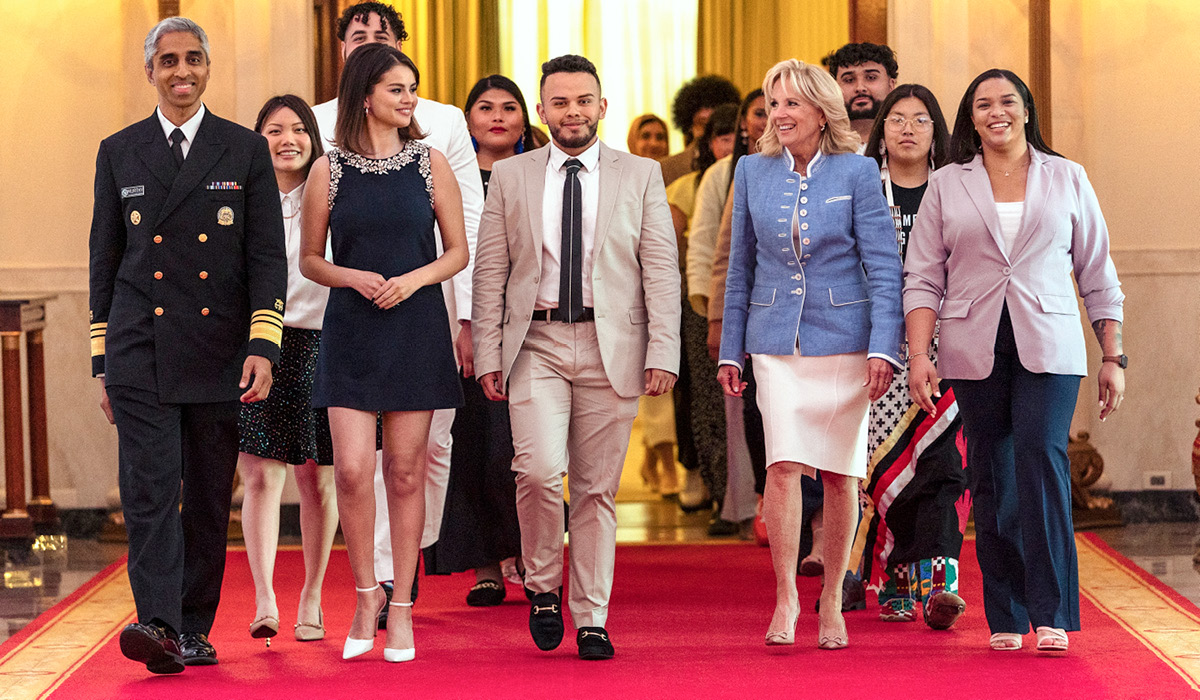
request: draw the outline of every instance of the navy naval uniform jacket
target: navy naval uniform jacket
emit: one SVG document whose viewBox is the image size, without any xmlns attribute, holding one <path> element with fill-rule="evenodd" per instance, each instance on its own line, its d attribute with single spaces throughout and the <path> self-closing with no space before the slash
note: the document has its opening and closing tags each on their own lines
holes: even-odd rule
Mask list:
<svg viewBox="0 0 1200 700">
<path fill-rule="evenodd" d="M 209 633 L 218 606 L 224 569 L 231 492 L 238 451 L 239 382 L 247 353 L 262 356 L 275 363 L 279 360 L 287 269 L 281 205 L 268 147 L 264 137 L 205 111 L 182 165 L 177 166 L 157 113 L 105 139 L 98 150 L 90 247 L 90 296 L 93 375 L 104 374 L 119 440 L 119 482 L 129 542 L 129 575 L 140 622 L 163 624 L 180 633 Z"/>
<path fill-rule="evenodd" d="M 102 141 L 98 155 L 93 219 L 90 237 L 90 290 L 92 375 L 106 374 L 105 386 L 124 385 L 155 392 L 162 403 L 198 403 L 237 400 L 244 359 L 250 353 L 278 362 L 282 332 L 287 268 L 281 208 L 269 151 L 264 137 L 206 111 L 186 158 L 178 170 L 156 113 Z"/>
</svg>

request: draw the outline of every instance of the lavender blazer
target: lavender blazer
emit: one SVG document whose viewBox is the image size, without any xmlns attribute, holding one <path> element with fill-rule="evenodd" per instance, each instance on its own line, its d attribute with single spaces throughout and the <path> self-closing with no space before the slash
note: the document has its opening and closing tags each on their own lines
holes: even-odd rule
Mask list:
<svg viewBox="0 0 1200 700">
<path fill-rule="evenodd" d="M 951 379 L 983 380 L 992 372 L 994 347 L 1001 311 L 1007 303 L 1021 365 L 1031 372 L 1087 376 L 1085 345 L 1072 271 L 1091 323 L 1101 319 L 1122 320 L 1123 293 L 1109 254 L 1108 232 L 1095 194 L 1082 165 L 1032 149 L 1026 191 L 1025 209 L 1011 255 L 1006 255 L 990 182 L 979 155 L 969 163 L 947 165 L 932 174 L 910 237 L 905 264 L 904 313 L 924 307 L 937 311 L 940 321 L 938 361 L 940 376 Z"/>
</svg>

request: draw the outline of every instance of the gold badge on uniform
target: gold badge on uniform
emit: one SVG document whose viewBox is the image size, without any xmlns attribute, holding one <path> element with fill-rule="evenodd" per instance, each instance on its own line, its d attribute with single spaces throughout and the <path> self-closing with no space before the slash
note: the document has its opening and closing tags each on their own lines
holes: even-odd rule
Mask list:
<svg viewBox="0 0 1200 700">
<path fill-rule="evenodd" d="M 220 208 L 217 215 L 217 222 L 221 225 L 228 226 L 234 224 L 234 214 L 232 208 L 225 206 Z"/>
<path fill-rule="evenodd" d="M 274 304 L 276 311 L 281 312 L 284 310 L 284 302 L 280 299 L 276 299 Z"/>
<path fill-rule="evenodd" d="M 141 221 L 141 215 L 139 211 L 133 210 L 130 215 L 131 222 L 135 225 L 139 225 Z"/>
</svg>

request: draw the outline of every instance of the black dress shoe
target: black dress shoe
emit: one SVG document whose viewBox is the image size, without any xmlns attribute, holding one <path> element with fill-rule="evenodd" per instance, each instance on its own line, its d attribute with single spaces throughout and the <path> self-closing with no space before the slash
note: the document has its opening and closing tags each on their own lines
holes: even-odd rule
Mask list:
<svg viewBox="0 0 1200 700">
<path fill-rule="evenodd" d="M 152 623 L 134 623 L 126 626 L 120 634 L 119 643 L 123 655 L 132 660 L 144 663 L 150 672 L 158 674 L 174 674 L 182 672 L 185 668 L 177 637 L 174 632 L 160 625 Z"/>
<path fill-rule="evenodd" d="M 185 633 L 180 636 L 179 644 L 183 658 L 183 663 L 188 666 L 201 666 L 214 665 L 218 663 L 216 651 L 204 633 Z"/>
<path fill-rule="evenodd" d="M 390 606 L 385 604 L 377 617 L 377 630 L 386 630 L 387 625 L 388 613 Z M 394 581 L 384 581 L 379 584 L 384 590 L 387 602 L 390 604 L 393 595 L 394 585 Z M 410 601 L 414 603 L 417 600 L 418 594 L 419 569 L 414 575 L 411 591 L 411 596 Z"/>
<path fill-rule="evenodd" d="M 385 593 L 386 601 L 377 616 L 377 630 L 386 630 L 390 603 L 392 599 L 394 586 L 392 581 L 384 581 L 379 584 Z"/>
<path fill-rule="evenodd" d="M 580 627 L 577 632 L 577 641 L 579 657 L 585 660 L 600 660 L 611 659 L 614 655 L 614 648 L 604 627 Z"/>
<path fill-rule="evenodd" d="M 856 610 L 866 610 L 866 588 L 864 582 L 856 573 L 846 571 L 842 587 L 842 612 L 848 612 Z M 815 611 L 820 612 L 820 599 L 815 602 Z"/>
<path fill-rule="evenodd" d="M 532 597 L 529 625 L 532 637 L 539 649 L 549 651 L 558 647 L 562 641 L 564 630 L 560 595 L 561 587 L 558 592 L 537 593 Z"/>
<path fill-rule="evenodd" d="M 483 580 L 476 583 L 470 590 L 466 598 L 467 605 L 474 607 L 489 607 L 501 605 L 505 598 L 506 591 L 503 583 L 492 580 Z"/>
</svg>

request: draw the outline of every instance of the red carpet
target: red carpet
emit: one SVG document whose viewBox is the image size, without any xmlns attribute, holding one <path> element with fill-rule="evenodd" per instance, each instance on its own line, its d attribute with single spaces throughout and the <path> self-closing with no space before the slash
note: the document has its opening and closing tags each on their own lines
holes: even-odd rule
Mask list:
<svg viewBox="0 0 1200 700">
<path fill-rule="evenodd" d="M 382 633 L 372 654 L 346 663 L 339 656 L 355 598 L 344 551 L 334 551 L 326 583 L 325 609 L 328 637 L 320 643 L 298 643 L 290 635 L 302 566 L 300 551 L 281 551 L 275 576 L 285 629 L 270 651 L 246 632 L 255 608 L 245 552 L 230 552 L 223 604 L 212 636 L 222 662 L 216 667 L 190 668 L 180 676 L 155 677 L 122 657 L 112 636 L 133 611 L 95 600 L 104 620 L 70 620 L 71 609 L 118 590 L 112 571 L 33 623 L 22 634 L 0 646 L 0 697 L 70 698 L 508 698 L 871 698 L 916 697 L 1021 698 L 1196 698 L 1194 655 L 1152 639 L 1153 633 L 1176 633 L 1193 639 L 1200 630 L 1200 611 L 1091 537 L 1081 535 L 1083 632 L 1071 636 L 1071 651 L 1063 657 L 1043 657 L 1032 651 L 1033 635 L 1025 637 L 1027 648 L 1015 654 L 989 651 L 972 540 L 965 543 L 962 568 L 968 612 L 951 632 L 932 632 L 919 623 L 880 623 L 873 600 L 867 611 L 847 614 L 851 648 L 836 653 L 815 649 L 817 582 L 801 578 L 802 614 L 795 647 L 768 649 L 761 643 L 774 604 L 768 551 L 750 545 L 624 546 L 619 549 L 610 630 L 618 656 L 608 663 L 577 660 L 572 629 L 557 652 L 545 653 L 534 648 L 526 627 L 528 607 L 519 589 L 509 586 L 509 602 L 500 608 L 470 609 L 462 601 L 473 577 L 423 577 L 416 615 L 417 661 L 396 666 L 382 662 Z M 43 692 L 13 695 L 4 691 L 5 680 L 36 672 L 18 669 L 17 655 L 34 653 L 39 646 L 57 659 L 61 675 Z M 103 645 L 40 643 L 41 635 L 73 624 L 95 624 L 107 630 Z M 1160 613 L 1173 615 L 1175 628 L 1138 632 L 1130 622 L 1146 605 L 1120 607 L 1125 597 L 1159 600 Z M 1102 601 L 1088 591 L 1089 560 L 1111 567 L 1095 588 L 1109 593 Z"/>
</svg>

